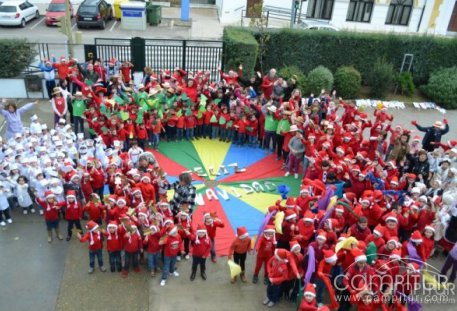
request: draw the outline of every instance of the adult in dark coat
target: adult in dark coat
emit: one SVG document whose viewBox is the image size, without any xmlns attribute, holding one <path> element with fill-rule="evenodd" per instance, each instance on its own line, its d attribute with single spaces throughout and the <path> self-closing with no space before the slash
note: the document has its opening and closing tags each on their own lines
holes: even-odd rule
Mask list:
<svg viewBox="0 0 457 311">
<path fill-rule="evenodd" d="M 422 142 L 423 149 L 429 152 L 433 151 L 436 148 L 440 145 L 431 143 L 441 143 L 441 137 L 449 132 L 449 127 L 447 119 L 443 119 L 443 122 L 439 121 L 436 121 L 433 126 L 429 127 L 425 127 L 418 125 L 416 121 L 412 121 L 411 124 L 415 126 L 420 131 L 425 133 Z"/>
</svg>

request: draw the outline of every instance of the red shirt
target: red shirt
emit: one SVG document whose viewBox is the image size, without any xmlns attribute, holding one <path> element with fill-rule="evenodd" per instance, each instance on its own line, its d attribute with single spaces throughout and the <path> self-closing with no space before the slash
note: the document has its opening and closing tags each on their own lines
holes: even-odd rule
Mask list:
<svg viewBox="0 0 457 311">
<path fill-rule="evenodd" d="M 91 184 L 93 188 L 94 189 L 100 189 L 104 187 L 105 182 L 105 178 L 104 173 L 102 169 L 92 168 L 89 173 L 90 173 L 91 179 Z"/>
<path fill-rule="evenodd" d="M 212 245 L 212 241 L 208 238 L 205 237 L 201 238 L 197 238 L 196 235 L 191 235 L 192 247 L 192 255 L 196 257 L 201 257 L 206 258 L 210 256 L 210 253 Z"/>
<path fill-rule="evenodd" d="M 183 116 L 179 116 L 177 122 L 176 127 L 182 129 L 185 127 L 185 117 Z"/>
<path fill-rule="evenodd" d="M 101 238 L 101 233 L 96 230 L 91 233 L 92 232 L 87 232 L 81 237 L 80 242 L 83 243 L 88 241 L 89 243 L 89 250 L 94 251 L 98 250 L 103 248 L 103 242 Z"/>
<path fill-rule="evenodd" d="M 119 232 L 110 234 L 107 230 L 104 234 L 106 238 L 107 244 L 107 251 L 110 252 L 121 251 L 122 249 L 122 244 L 121 240 L 122 238 Z"/>
<path fill-rule="evenodd" d="M 79 202 L 75 201 L 76 202 L 69 203 L 66 205 L 66 209 L 65 216 L 66 220 L 78 220 L 82 219 L 83 214 L 83 210 Z"/>
<path fill-rule="evenodd" d="M 287 280 L 288 272 L 288 267 L 286 262 L 281 260 L 279 260 L 274 256 L 272 256 L 269 260 L 267 264 L 267 273 L 270 280 L 271 278 L 273 285 L 278 285 Z"/>
<path fill-rule="evenodd" d="M 45 220 L 48 221 L 58 221 L 59 219 L 59 209 L 67 204 L 65 202 L 61 202 L 59 203 L 55 202 L 50 204 L 46 201 L 42 200 L 39 198 L 37 198 L 37 202 L 43 207 Z"/>
<path fill-rule="evenodd" d="M 222 228 L 225 226 L 223 222 L 219 220 L 220 221 L 215 220 L 212 224 L 209 225 L 205 223 L 205 226 L 207 230 L 208 236 L 211 238 L 209 239 L 214 239 L 216 235 L 216 230 L 218 227 Z"/>
<path fill-rule="evenodd" d="M 271 258 L 274 254 L 274 253 L 276 246 L 272 237 L 268 241 L 263 234 L 259 239 L 257 253 L 257 257 L 262 258 L 267 258 L 267 259 Z"/>
<path fill-rule="evenodd" d="M 148 137 L 147 129 L 143 126 L 137 126 L 136 131 L 138 140 L 139 139 L 147 139 Z"/>
<path fill-rule="evenodd" d="M 101 204 L 100 203 L 96 203 L 91 202 L 87 203 L 83 210 L 89 214 L 90 221 L 91 220 L 96 221 L 102 218 L 102 214 L 103 208 Z"/>
<path fill-rule="evenodd" d="M 123 241 L 124 249 L 127 252 L 131 253 L 138 252 L 142 247 L 142 240 L 139 234 L 137 233 L 131 233 L 129 234 L 125 234 Z"/>
<path fill-rule="evenodd" d="M 185 119 L 185 127 L 191 129 L 191 128 L 195 128 L 196 124 L 196 119 L 194 115 L 190 115 L 192 116 L 187 116 Z"/>
<path fill-rule="evenodd" d="M 161 246 L 159 244 L 160 237 L 160 233 L 159 232 L 155 232 L 157 233 L 147 235 L 143 242 L 144 245 L 147 245 L 147 252 L 150 253 L 156 253 L 160 251 L 161 250 Z"/>
<path fill-rule="evenodd" d="M 231 245 L 229 249 L 228 258 L 232 258 L 234 252 L 235 253 L 240 254 L 244 254 L 251 250 L 251 238 L 247 237 L 243 239 L 239 239 L 240 238 L 235 238 Z"/>
<path fill-rule="evenodd" d="M 177 255 L 180 251 L 182 247 L 182 239 L 179 234 L 174 235 L 176 236 L 167 235 L 164 242 L 164 256 L 171 257 L 177 256 Z"/>
</svg>

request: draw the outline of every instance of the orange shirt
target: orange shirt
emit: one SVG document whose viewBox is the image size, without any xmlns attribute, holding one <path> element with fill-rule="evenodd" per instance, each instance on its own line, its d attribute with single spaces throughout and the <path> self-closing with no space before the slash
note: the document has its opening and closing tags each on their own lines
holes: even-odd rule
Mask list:
<svg viewBox="0 0 457 311">
<path fill-rule="evenodd" d="M 228 257 L 231 258 L 234 252 L 238 253 L 239 254 L 243 254 L 251 250 L 251 238 L 249 237 L 243 238 L 245 239 L 240 239 L 237 237 L 232 243 L 230 247 Z"/>
</svg>

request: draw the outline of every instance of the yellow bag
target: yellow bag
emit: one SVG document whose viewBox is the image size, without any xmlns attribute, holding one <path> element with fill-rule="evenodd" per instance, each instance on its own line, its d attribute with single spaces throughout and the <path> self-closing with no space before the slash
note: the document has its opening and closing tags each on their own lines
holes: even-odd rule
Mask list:
<svg viewBox="0 0 457 311">
<path fill-rule="evenodd" d="M 240 274 L 241 274 L 242 270 L 241 271 L 241 266 L 237 264 L 233 261 L 232 260 L 228 260 L 228 265 L 230 270 L 230 274 L 231 278 L 234 278 Z"/>
<path fill-rule="evenodd" d="M 282 234 L 282 225 L 285 215 L 283 211 L 279 212 L 275 215 L 274 225 L 275 223 L 275 228 L 277 233 Z"/>
</svg>

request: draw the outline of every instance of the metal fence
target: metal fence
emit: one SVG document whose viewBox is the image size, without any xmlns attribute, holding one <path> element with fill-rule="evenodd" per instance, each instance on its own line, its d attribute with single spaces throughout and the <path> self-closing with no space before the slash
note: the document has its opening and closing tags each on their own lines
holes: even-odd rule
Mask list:
<svg viewBox="0 0 457 311">
<path fill-rule="evenodd" d="M 199 70 L 205 71 L 209 71 L 211 75 L 211 80 L 219 80 L 219 75 L 218 68 L 222 68 L 223 46 L 223 41 L 197 40 L 155 39 L 134 38 L 128 39 L 95 38 L 94 44 L 75 45 L 50 43 L 32 43 L 37 53 L 35 60 L 30 67 L 26 69 L 26 73 L 32 73 L 38 70 L 38 65 L 41 60 L 46 59 L 52 59 L 54 55 L 57 61 L 61 56 L 70 56 L 77 58 L 80 63 L 92 59 L 100 59 L 106 64 L 111 58 L 115 58 L 120 61 L 128 61 L 133 63 L 137 71 L 143 71 L 145 66 L 151 67 L 154 71 L 158 71 L 162 69 L 173 69 L 177 67 L 181 68 L 189 72 L 195 72 Z"/>
</svg>

